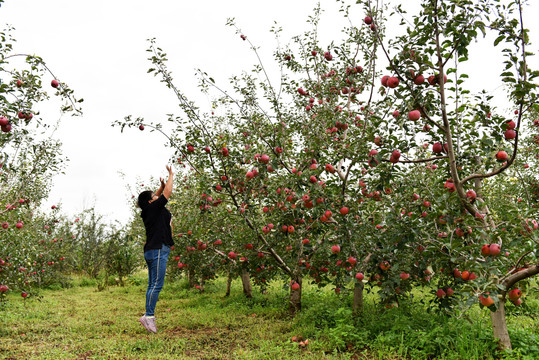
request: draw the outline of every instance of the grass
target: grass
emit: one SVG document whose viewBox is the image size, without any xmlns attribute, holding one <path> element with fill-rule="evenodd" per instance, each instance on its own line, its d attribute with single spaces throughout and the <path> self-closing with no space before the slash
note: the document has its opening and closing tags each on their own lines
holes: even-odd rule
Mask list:
<svg viewBox="0 0 539 360">
<path fill-rule="evenodd" d="M 303 310 L 296 318 L 289 318 L 284 311 L 288 294 L 279 283 L 272 284 L 266 295 L 255 292 L 253 300 L 245 300 L 239 280 L 233 282 L 232 295 L 224 299 L 224 280 L 219 280 L 206 286 L 206 291 L 203 295 L 186 288 L 186 281 L 168 281 L 162 291 L 156 310 L 158 334 L 148 334 L 138 321 L 144 310 L 145 274 L 141 273 L 133 277 L 125 287 L 110 287 L 98 293 L 94 282 L 81 279 L 74 280 L 74 287 L 60 290 L 43 290 L 40 298 L 29 298 L 24 301 L 12 293 L 0 311 L 0 358 L 5 359 L 412 359 L 538 359 L 539 321 L 529 314 L 537 313 L 539 301 L 530 299 L 528 311 L 510 317 L 510 329 L 515 349 L 511 354 L 496 354 L 487 312 L 475 307 L 469 314 L 473 321 L 453 318 L 437 313 L 427 314 L 417 300 L 402 304 L 398 309 L 381 309 L 373 303 L 373 297 L 368 296 L 364 315 L 361 320 L 354 319 L 349 304 L 351 300 L 348 296 L 336 296 L 331 292 L 304 285 Z M 304 348 L 291 341 L 292 336 L 301 336 L 310 343 Z"/>
</svg>

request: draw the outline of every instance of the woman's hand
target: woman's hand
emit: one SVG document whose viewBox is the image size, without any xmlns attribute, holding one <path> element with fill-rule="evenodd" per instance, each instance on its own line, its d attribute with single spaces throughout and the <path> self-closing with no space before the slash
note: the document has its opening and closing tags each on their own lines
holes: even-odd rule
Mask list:
<svg viewBox="0 0 539 360">
<path fill-rule="evenodd" d="M 173 180 L 174 174 L 171 167 L 172 166 L 166 165 L 166 168 L 169 173 L 169 175 L 167 181 L 165 185 L 163 194 L 167 199 L 167 201 L 170 197 L 172 192 L 173 184 Z"/>
<path fill-rule="evenodd" d="M 163 178 L 160 178 L 160 185 L 159 189 L 155 192 L 155 195 L 159 197 L 163 192 L 165 188 L 165 184 L 166 185 Z"/>
</svg>

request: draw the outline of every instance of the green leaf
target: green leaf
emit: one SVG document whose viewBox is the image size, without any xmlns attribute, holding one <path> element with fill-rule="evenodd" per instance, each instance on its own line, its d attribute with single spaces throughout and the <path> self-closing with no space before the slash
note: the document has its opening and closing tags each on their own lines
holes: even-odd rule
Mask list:
<svg viewBox="0 0 539 360">
<path fill-rule="evenodd" d="M 504 35 L 500 35 L 494 42 L 494 46 L 497 46 L 501 41 L 505 39 L 505 36 Z"/>
</svg>

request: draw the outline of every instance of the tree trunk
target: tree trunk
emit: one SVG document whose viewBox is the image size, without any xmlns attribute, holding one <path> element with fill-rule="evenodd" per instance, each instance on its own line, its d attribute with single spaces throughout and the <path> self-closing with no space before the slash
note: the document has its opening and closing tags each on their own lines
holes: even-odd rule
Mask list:
<svg viewBox="0 0 539 360">
<path fill-rule="evenodd" d="M 232 276 L 231 271 L 228 271 L 227 278 L 226 292 L 225 297 L 231 296 L 230 295 L 232 279 Z"/>
<path fill-rule="evenodd" d="M 500 300 L 498 309 L 494 312 L 491 312 L 491 318 L 494 338 L 499 340 L 498 346 L 501 350 L 510 349 L 512 348 L 511 341 L 508 332 L 505 316 L 505 300 Z"/>
<path fill-rule="evenodd" d="M 289 306 L 289 314 L 294 315 L 301 310 L 301 304 L 302 282 L 302 278 L 298 276 L 299 277 L 292 278 L 292 283 L 295 282 L 299 285 L 299 289 L 296 290 L 290 289 Z"/>
<path fill-rule="evenodd" d="M 204 288 L 205 282 L 203 275 L 200 275 L 200 279 L 199 283 L 200 289 L 199 289 L 201 294 L 202 293 L 204 292 Z"/>
<path fill-rule="evenodd" d="M 242 269 L 241 278 L 243 286 L 243 291 L 246 297 L 248 298 L 252 298 L 252 289 L 251 285 L 249 272 L 245 269 Z"/>
<path fill-rule="evenodd" d="M 189 287 L 191 288 L 194 287 L 195 283 L 195 275 L 193 270 L 191 269 L 189 269 L 187 273 Z"/>
<path fill-rule="evenodd" d="M 360 315 L 363 311 L 364 305 L 363 292 L 364 288 L 364 284 L 361 282 L 356 282 L 355 284 L 353 300 L 353 313 L 356 315 Z"/>
</svg>

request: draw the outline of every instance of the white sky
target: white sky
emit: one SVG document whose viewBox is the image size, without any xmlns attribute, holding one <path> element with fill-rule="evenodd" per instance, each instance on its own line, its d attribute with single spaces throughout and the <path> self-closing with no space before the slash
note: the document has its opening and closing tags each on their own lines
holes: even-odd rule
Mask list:
<svg viewBox="0 0 539 360">
<path fill-rule="evenodd" d="M 272 64 L 272 53 L 277 44 L 269 30 L 276 20 L 283 28 L 282 41 L 286 42 L 292 37 L 310 29 L 305 21 L 317 2 L 310 0 L 281 0 L 265 1 L 243 0 L 200 0 L 194 1 L 160 0 L 151 2 L 136 0 L 8 0 L 0 7 L 0 26 L 7 24 L 15 26 L 16 52 L 35 54 L 42 57 L 55 74 L 75 91 L 76 96 L 84 98 L 83 117 L 64 116 L 60 130 L 55 134 L 63 143 L 64 154 L 70 159 L 65 174 L 56 177 L 48 205 L 62 202 L 64 214 L 73 214 L 92 206 L 111 220 L 127 221 L 130 214 L 128 203 L 132 195 L 125 186 L 137 184 L 137 177 L 146 181 L 151 177 L 166 176 L 165 166 L 172 152 L 164 147 L 165 139 L 157 133 L 127 128 L 122 135 L 119 128 L 112 128 L 111 123 L 128 115 L 143 116 L 152 121 L 166 121 L 166 113 L 180 114 L 173 93 L 146 71 L 150 66 L 147 56 L 147 38 L 156 37 L 159 45 L 168 54 L 169 64 L 179 88 L 202 108 L 209 108 L 208 101 L 199 95 L 194 69 L 202 68 L 223 85 L 229 76 L 251 68 L 256 61 L 246 42 L 241 41 L 232 28 L 225 26 L 226 19 L 232 17 L 251 41 L 262 47 L 261 54 L 266 63 Z M 481 61 L 470 64 L 469 74 L 488 90 L 495 90 L 500 68 L 486 69 L 485 58 L 490 66 L 493 62 L 488 55 L 490 41 L 486 48 L 473 48 L 477 53 L 481 52 Z M 322 16 L 321 33 L 326 47 L 346 23 L 338 13 L 337 1 L 320 0 L 321 5 L 325 12 Z M 539 32 L 535 21 L 524 24 L 532 29 L 531 38 L 539 42 Z M 526 14 L 539 14 L 539 3 L 535 1 L 526 10 Z M 44 110 L 43 115 L 58 117 L 58 113 Z M 357 21 L 365 16 L 358 6 Z M 119 176 L 118 171 L 125 173 L 125 180 Z M 535 43 L 531 51 L 537 54 Z M 44 85 L 52 79 L 45 78 Z"/>
</svg>

